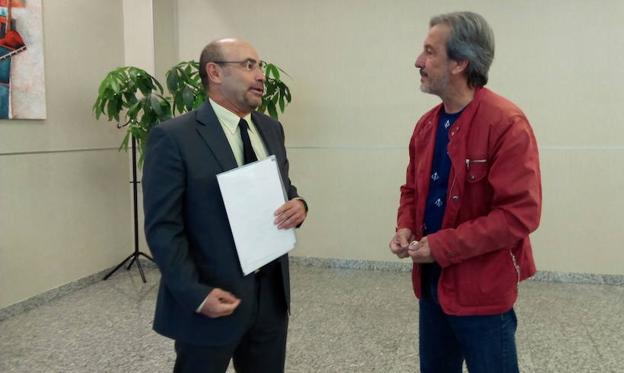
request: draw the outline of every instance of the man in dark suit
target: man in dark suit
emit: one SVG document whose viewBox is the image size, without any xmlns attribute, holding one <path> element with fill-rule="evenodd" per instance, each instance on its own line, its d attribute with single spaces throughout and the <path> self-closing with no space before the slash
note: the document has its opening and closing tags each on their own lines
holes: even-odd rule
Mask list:
<svg viewBox="0 0 624 373">
<path fill-rule="evenodd" d="M 298 195 L 288 176 L 289 165 L 284 144 L 284 132 L 280 123 L 254 110 L 261 104 L 265 78 L 258 54 L 249 43 L 234 39 L 222 39 L 209 43 L 202 52 L 199 66 L 200 76 L 210 98 L 199 109 L 158 125 L 150 131 L 145 158 L 143 184 L 146 238 L 162 275 L 155 313 L 154 330 L 175 340 L 176 360 L 174 372 L 225 372 L 231 358 L 238 372 L 283 372 L 284 368 L 290 292 L 288 258 L 284 255 L 251 274 L 243 276 L 226 212 L 215 175 L 272 154 L 276 156 L 288 199 L 275 213 L 275 223 L 281 230 L 300 226 L 307 215 L 307 205 Z"/>
</svg>

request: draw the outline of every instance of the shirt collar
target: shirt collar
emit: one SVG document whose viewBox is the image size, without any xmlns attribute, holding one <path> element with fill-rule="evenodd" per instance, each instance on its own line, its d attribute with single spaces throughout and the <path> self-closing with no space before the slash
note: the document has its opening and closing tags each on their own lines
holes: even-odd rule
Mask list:
<svg viewBox="0 0 624 373">
<path fill-rule="evenodd" d="M 209 98 L 209 101 L 219 121 L 224 128 L 225 129 L 232 134 L 236 133 L 239 122 L 241 118 L 226 108 Z M 249 130 L 254 131 L 251 119 L 251 114 L 248 114 L 242 118 L 246 120 L 249 125 Z"/>
</svg>

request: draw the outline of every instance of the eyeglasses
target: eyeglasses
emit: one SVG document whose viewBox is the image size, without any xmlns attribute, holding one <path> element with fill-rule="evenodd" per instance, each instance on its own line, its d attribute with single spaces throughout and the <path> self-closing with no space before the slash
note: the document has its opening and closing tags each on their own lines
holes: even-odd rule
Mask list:
<svg viewBox="0 0 624 373">
<path fill-rule="evenodd" d="M 237 64 L 243 68 L 248 71 L 253 71 L 257 69 L 261 70 L 262 72 L 266 67 L 266 62 L 261 60 L 262 61 L 257 61 L 253 59 L 245 59 L 247 60 L 237 61 L 210 61 L 217 64 Z"/>
</svg>

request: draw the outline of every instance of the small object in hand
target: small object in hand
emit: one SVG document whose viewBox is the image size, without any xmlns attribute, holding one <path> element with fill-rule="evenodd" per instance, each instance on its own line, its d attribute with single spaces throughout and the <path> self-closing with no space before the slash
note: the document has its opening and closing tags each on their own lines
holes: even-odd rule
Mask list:
<svg viewBox="0 0 624 373">
<path fill-rule="evenodd" d="M 408 249 L 415 249 L 417 247 L 418 243 L 419 242 L 415 240 L 411 242 L 410 243 L 408 247 Z"/>
</svg>

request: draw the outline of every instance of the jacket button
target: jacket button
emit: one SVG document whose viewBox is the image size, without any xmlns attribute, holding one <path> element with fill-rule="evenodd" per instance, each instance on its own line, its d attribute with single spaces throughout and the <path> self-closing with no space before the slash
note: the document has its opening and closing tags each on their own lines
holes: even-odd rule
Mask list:
<svg viewBox="0 0 624 373">
<path fill-rule="evenodd" d="M 459 196 L 457 195 L 455 195 L 451 197 L 453 201 L 457 201 L 459 200 Z"/>
<path fill-rule="evenodd" d="M 473 175 L 470 175 L 469 179 L 470 177 L 470 180 L 474 180 L 477 178 Z"/>
</svg>

